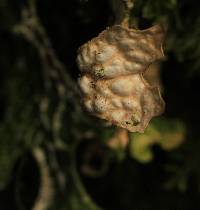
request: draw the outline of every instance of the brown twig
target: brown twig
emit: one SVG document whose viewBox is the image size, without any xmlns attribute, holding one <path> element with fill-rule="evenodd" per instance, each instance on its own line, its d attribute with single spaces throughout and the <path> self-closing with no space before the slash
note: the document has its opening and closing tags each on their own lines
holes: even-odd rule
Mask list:
<svg viewBox="0 0 200 210">
<path fill-rule="evenodd" d="M 134 0 L 111 0 L 111 4 L 113 11 L 113 12 L 115 16 L 115 24 L 121 24 L 119 25 L 129 26 L 130 15 L 132 8 L 133 10 L 134 4 Z"/>
</svg>

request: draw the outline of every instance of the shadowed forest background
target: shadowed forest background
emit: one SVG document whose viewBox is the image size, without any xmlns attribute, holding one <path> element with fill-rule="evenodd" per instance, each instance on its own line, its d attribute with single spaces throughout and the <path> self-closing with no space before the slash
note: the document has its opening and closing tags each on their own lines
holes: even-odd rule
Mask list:
<svg viewBox="0 0 200 210">
<path fill-rule="evenodd" d="M 163 24 L 166 29 L 166 36 L 164 45 L 165 59 L 159 64 L 155 64 L 149 72 L 151 80 L 160 85 L 163 97 L 166 103 L 166 108 L 163 115 L 152 120 L 144 134 L 128 133 L 128 142 L 122 143 L 118 137 L 120 130 L 114 126 L 108 126 L 105 122 L 90 116 L 82 109 L 80 96 L 76 81 L 80 73 L 76 64 L 77 49 L 84 43 L 97 35 L 108 26 L 113 24 L 115 17 L 110 0 L 73 0 L 69 1 L 39 0 L 0 0 L 0 141 L 0 210 L 127 210 L 200 210 L 200 108 L 199 93 L 200 67 L 200 10 L 197 0 L 134 0 L 134 7 L 130 18 L 131 26 L 141 29 L 147 28 L 157 23 Z"/>
</svg>

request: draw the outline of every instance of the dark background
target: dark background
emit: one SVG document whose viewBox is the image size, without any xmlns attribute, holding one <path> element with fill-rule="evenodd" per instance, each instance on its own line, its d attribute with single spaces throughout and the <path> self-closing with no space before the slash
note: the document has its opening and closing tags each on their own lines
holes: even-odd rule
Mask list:
<svg viewBox="0 0 200 210">
<path fill-rule="evenodd" d="M 41 148 L 46 158 L 46 164 L 49 169 L 54 185 L 55 193 L 50 204 L 47 209 L 57 210 L 62 209 L 72 210 L 97 209 L 96 203 L 100 208 L 107 210 L 181 210 L 200 209 L 200 135 L 199 131 L 200 119 L 199 81 L 200 77 L 200 11 L 197 0 L 135 0 L 135 6 L 131 13 L 131 20 L 133 25 L 141 29 L 147 28 L 158 22 L 166 25 L 167 31 L 164 47 L 166 58 L 162 63 L 160 76 L 164 90 L 163 97 L 166 103 L 166 110 L 161 119 L 165 129 L 167 120 L 177 120 L 184 124 L 186 131 L 183 143 L 173 151 L 166 151 L 156 144 L 151 147 L 155 159 L 144 164 L 132 157 L 127 148 L 122 151 L 109 149 L 105 144 L 106 139 L 113 134 L 115 127 L 108 128 L 100 121 L 87 115 L 81 108 L 79 95 L 76 89 L 76 81 L 79 76 L 79 71 L 76 65 L 76 56 L 78 47 L 97 35 L 114 21 L 114 16 L 109 0 L 82 0 L 60 1 L 51 0 L 35 1 L 35 7 L 40 24 L 45 31 L 45 35 L 36 29 L 31 30 L 40 45 L 36 45 L 23 34 L 16 32 L 16 25 L 22 24 L 22 11 L 31 9 L 31 0 L 24 1 L 0 0 L 0 111 L 0 210 L 32 209 L 36 200 L 41 184 L 41 175 L 40 168 L 33 154 L 33 150 L 37 147 Z M 61 140 L 57 141 L 56 132 L 53 127 L 54 115 L 60 103 L 65 106 L 60 118 L 61 126 L 59 134 Z M 98 172 L 98 176 L 94 177 L 84 173 L 79 169 L 86 161 L 87 153 L 92 154 L 88 164 Z M 47 99 L 49 105 L 47 111 L 41 112 L 41 106 L 43 99 Z M 65 96 L 60 96 L 57 87 L 65 86 Z M 51 69 L 58 73 L 58 78 L 52 79 L 49 73 Z M 59 173 L 65 176 L 63 186 L 59 186 Z M 43 45 L 47 52 L 46 57 L 42 58 L 40 49 Z M 104 164 L 108 164 L 106 171 L 100 174 L 101 169 Z M 51 43 L 51 47 L 45 44 L 45 36 Z M 60 68 L 56 65 L 57 60 L 64 65 Z M 44 118 L 50 123 L 49 128 L 44 122 Z M 84 200 L 84 195 L 90 198 L 89 202 Z M 93 133 L 92 137 L 88 137 L 87 133 Z M 56 54 L 47 53 L 52 50 Z M 167 183 L 171 183 L 169 187 L 165 187 Z M 118 157 L 123 153 L 123 158 Z M 172 168 L 169 172 L 166 168 Z M 64 72 L 60 74 L 60 69 Z M 97 151 L 101 151 L 99 156 Z"/>
</svg>

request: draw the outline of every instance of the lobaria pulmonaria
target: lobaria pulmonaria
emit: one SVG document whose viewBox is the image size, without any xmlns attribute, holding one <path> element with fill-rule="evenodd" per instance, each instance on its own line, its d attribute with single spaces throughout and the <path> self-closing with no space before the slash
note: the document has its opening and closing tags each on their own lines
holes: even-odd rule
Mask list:
<svg viewBox="0 0 200 210">
<path fill-rule="evenodd" d="M 120 25 L 114 25 L 101 32 L 98 37 L 92 39 L 79 48 L 78 52 L 77 61 L 80 70 L 82 74 L 78 81 L 82 94 L 83 103 L 87 111 L 93 115 L 106 120 L 120 127 L 125 128 L 132 132 L 143 132 L 152 117 L 159 115 L 164 111 L 164 102 L 160 94 L 159 88 L 151 86 L 143 77 L 144 72 L 148 69 L 149 65 L 164 57 L 162 45 L 164 34 L 162 27 L 157 25 L 145 30 L 139 30 L 133 29 Z"/>
</svg>

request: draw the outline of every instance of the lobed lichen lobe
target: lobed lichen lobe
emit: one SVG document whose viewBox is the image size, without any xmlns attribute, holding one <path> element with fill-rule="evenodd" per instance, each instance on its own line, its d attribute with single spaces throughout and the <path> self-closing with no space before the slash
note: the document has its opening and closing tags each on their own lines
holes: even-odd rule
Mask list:
<svg viewBox="0 0 200 210">
<path fill-rule="evenodd" d="M 132 29 L 119 25 L 107 28 L 96 37 L 79 48 L 77 60 L 82 76 L 79 80 L 79 85 L 83 95 L 83 103 L 88 112 L 96 116 L 106 120 L 120 127 L 125 128 L 132 132 L 138 131 L 143 132 L 152 117 L 158 115 L 163 111 L 164 103 L 160 95 L 158 88 L 150 86 L 144 79 L 142 75 L 146 70 L 150 64 L 163 57 L 162 43 L 163 37 L 163 32 L 161 26 L 155 26 L 143 31 Z"/>
</svg>

